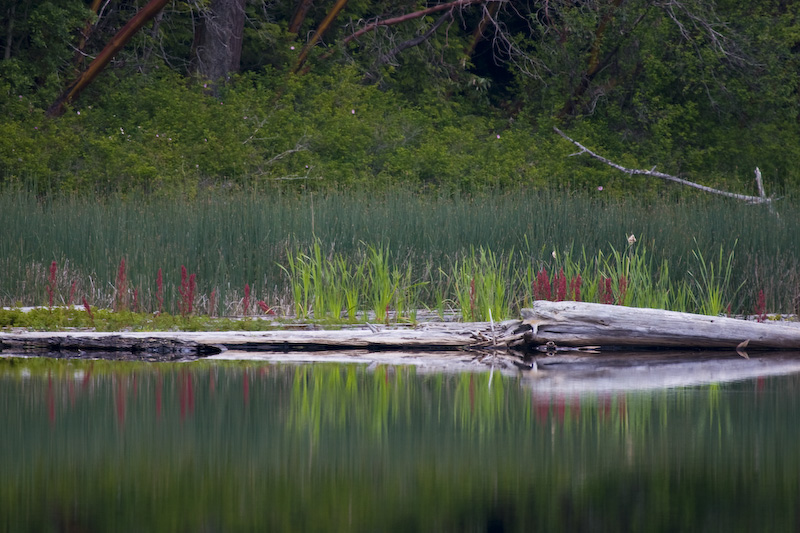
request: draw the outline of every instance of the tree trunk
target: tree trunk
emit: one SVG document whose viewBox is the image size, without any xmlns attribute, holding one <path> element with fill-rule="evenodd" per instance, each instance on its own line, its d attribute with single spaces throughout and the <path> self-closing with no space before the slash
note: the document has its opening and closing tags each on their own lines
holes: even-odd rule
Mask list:
<svg viewBox="0 0 800 533">
<path fill-rule="evenodd" d="M 8 7 L 7 13 L 6 38 L 4 54 L 4 59 L 7 60 L 11 58 L 11 51 L 13 43 L 13 38 L 14 16 L 15 6 L 13 3 L 9 9 Z"/>
<path fill-rule="evenodd" d="M 300 0 L 300 1 L 293 16 L 288 28 L 288 32 L 291 33 L 297 34 L 301 27 L 309 10 L 313 4 L 313 0 Z"/>
<path fill-rule="evenodd" d="M 229 73 L 238 71 L 240 64 L 244 23 L 244 16 L 245 0 L 213 0 L 209 10 L 205 12 L 197 33 L 195 37 L 195 59 L 196 70 L 202 77 L 215 83 L 227 77 Z"/>
</svg>

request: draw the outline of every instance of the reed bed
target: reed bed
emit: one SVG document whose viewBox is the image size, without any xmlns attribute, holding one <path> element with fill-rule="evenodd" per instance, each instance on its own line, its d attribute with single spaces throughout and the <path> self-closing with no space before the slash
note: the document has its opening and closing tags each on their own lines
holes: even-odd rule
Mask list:
<svg viewBox="0 0 800 533">
<path fill-rule="evenodd" d="M 712 313 L 797 312 L 800 295 L 800 233 L 797 201 L 784 200 L 778 207 L 779 218 L 763 208 L 719 199 L 660 198 L 645 201 L 552 191 L 521 191 L 470 196 L 422 195 L 399 190 L 370 194 L 359 192 L 301 192 L 276 188 L 266 192 L 218 192 L 197 198 L 180 200 L 129 198 L 40 198 L 24 192 L 0 193 L 0 303 L 5 306 L 26 305 L 86 304 L 99 307 L 218 316 L 274 313 L 291 316 L 360 321 L 368 310 L 379 320 L 414 320 L 417 308 L 460 312 L 467 320 L 511 317 L 534 298 L 567 299 L 578 299 Z"/>
</svg>

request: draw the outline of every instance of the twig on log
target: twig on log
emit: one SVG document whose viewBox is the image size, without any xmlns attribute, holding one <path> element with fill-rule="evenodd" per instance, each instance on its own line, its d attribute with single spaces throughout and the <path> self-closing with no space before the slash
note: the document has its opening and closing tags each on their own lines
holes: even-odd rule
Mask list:
<svg viewBox="0 0 800 533">
<path fill-rule="evenodd" d="M 643 175 L 656 177 L 698 189 L 709 193 L 716 194 L 754 204 L 766 204 L 771 205 L 775 198 L 766 196 L 761 179 L 760 171 L 756 168 L 756 179 L 759 190 L 759 196 L 752 196 L 725 191 L 706 186 L 671 175 L 655 171 L 655 165 L 651 170 L 634 169 L 630 169 L 614 162 L 594 152 L 568 136 L 555 126 L 554 131 L 562 137 L 576 145 L 581 151 L 571 155 L 580 155 L 585 153 L 598 160 L 614 168 L 630 175 Z"/>
</svg>

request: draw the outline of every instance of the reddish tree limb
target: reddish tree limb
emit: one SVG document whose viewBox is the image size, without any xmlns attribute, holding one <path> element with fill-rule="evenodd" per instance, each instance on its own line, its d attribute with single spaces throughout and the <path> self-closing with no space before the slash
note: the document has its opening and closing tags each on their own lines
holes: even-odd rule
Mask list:
<svg viewBox="0 0 800 533">
<path fill-rule="evenodd" d="M 387 19 L 377 21 L 368 25 L 342 40 L 342 44 L 346 44 L 351 41 L 361 36 L 382 26 L 389 26 L 422 17 L 429 14 L 458 7 L 463 7 L 474 4 L 506 1 L 504 0 L 456 0 L 446 3 L 437 5 L 426 9 Z"/>
<path fill-rule="evenodd" d="M 155 16 L 170 0 L 151 0 L 111 39 L 100 53 L 78 77 L 56 100 L 47 111 L 48 117 L 54 117 L 62 115 L 64 111 L 64 106 L 76 99 L 82 91 L 90 84 L 112 59 L 144 24 Z"/>
<path fill-rule="evenodd" d="M 422 10 L 391 18 L 376 21 L 368 25 L 343 39 L 340 44 L 344 45 L 382 26 L 390 26 L 438 12 L 481 3 L 499 3 L 509 1 L 507 0 L 456 0 L 430 7 Z M 324 59 L 329 58 L 335 51 L 331 50 L 320 57 Z"/>
<path fill-rule="evenodd" d="M 345 7 L 347 0 L 336 0 L 336 3 L 320 24 L 312 37 L 302 50 L 292 70 L 292 73 L 297 73 L 305 62 L 313 47 L 327 30 L 338 15 L 341 10 Z"/>
</svg>

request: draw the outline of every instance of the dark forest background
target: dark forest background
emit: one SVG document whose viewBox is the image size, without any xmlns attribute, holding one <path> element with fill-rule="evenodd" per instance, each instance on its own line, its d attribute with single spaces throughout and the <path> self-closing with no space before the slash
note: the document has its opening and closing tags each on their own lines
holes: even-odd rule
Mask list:
<svg viewBox="0 0 800 533">
<path fill-rule="evenodd" d="M 631 177 L 586 157 L 567 157 L 577 150 L 553 132 L 554 125 L 594 150 L 627 167 L 651 168 L 712 186 L 754 195 L 753 170 L 761 167 L 769 194 L 795 192 L 800 184 L 798 110 L 798 60 L 800 56 L 800 4 L 790 1 L 633 0 L 542 1 L 464 0 L 438 2 L 362 0 L 140 0 L 4 0 L 0 4 L 0 182 L 4 186 L 59 193 L 193 195 L 206 189 L 394 187 L 462 191 L 524 186 L 658 195 L 670 187 L 654 178 Z"/>
</svg>

